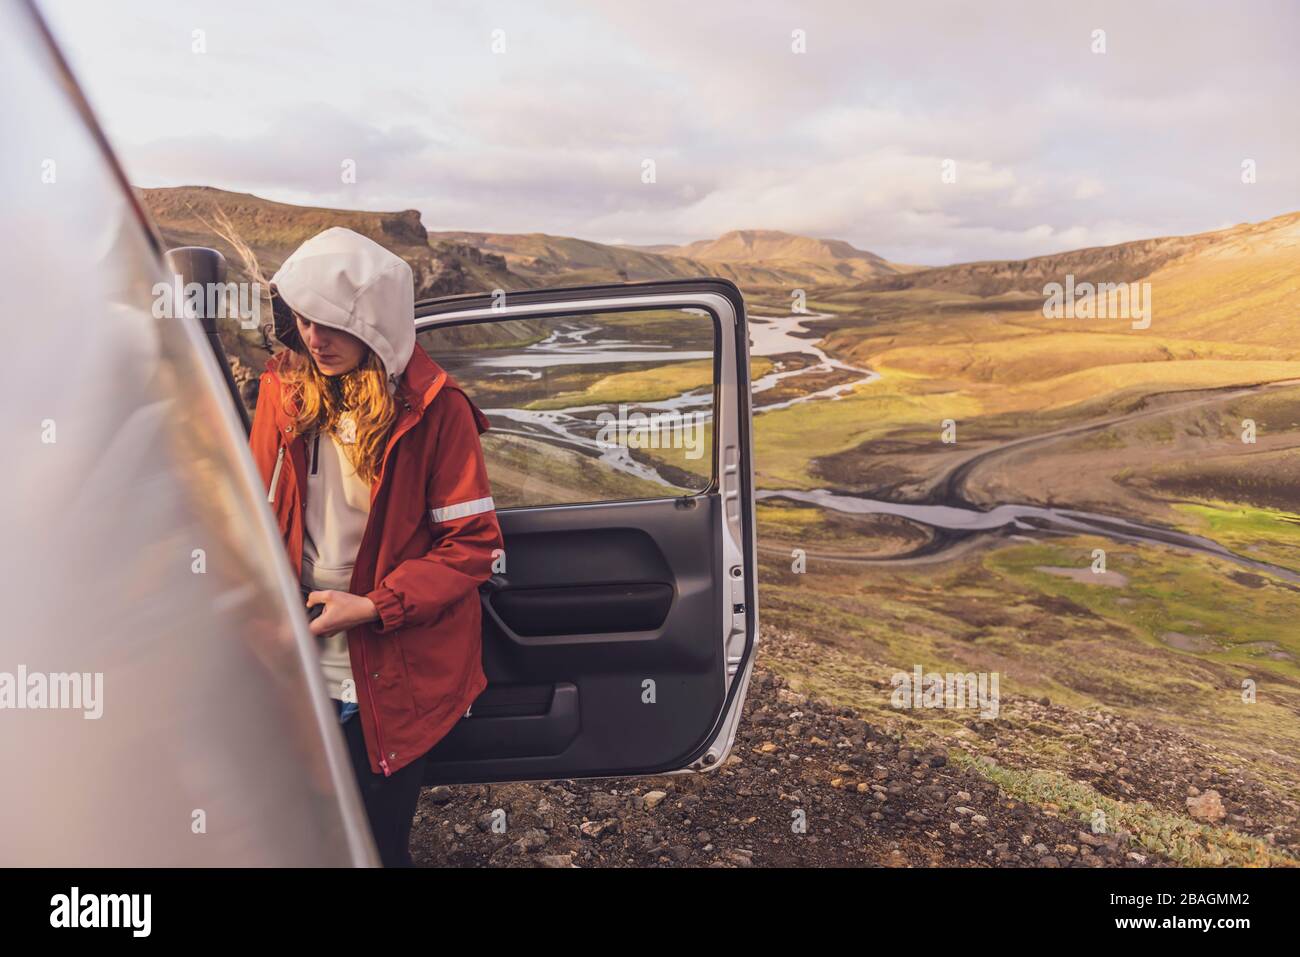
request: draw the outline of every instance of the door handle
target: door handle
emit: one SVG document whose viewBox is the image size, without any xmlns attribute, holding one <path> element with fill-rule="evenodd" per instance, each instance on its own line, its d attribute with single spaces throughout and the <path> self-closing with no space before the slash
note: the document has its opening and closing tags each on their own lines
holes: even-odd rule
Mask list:
<svg viewBox="0 0 1300 957">
<path fill-rule="evenodd" d="M 508 581 L 504 575 L 498 574 L 493 574 L 485 581 L 478 586 L 481 594 L 489 595 L 501 591 L 510 587 Z"/>
</svg>

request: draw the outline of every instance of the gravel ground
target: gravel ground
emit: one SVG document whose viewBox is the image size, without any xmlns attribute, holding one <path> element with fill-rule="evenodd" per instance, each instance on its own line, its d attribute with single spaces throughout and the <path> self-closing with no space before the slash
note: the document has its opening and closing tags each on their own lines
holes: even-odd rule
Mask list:
<svg viewBox="0 0 1300 957">
<path fill-rule="evenodd" d="M 944 866 L 1127 867 L 1166 865 L 1169 860 L 1135 845 L 1126 833 L 1094 834 L 1077 815 L 1013 799 L 972 768 L 951 763 L 944 747 L 916 748 L 860 719 L 852 710 L 809 699 L 789 689 L 780 677 L 756 668 L 735 748 L 721 769 L 702 775 L 625 779 L 564 780 L 542 784 L 476 785 L 424 789 L 410 842 L 417 866 L 559 867 Z"/>
</svg>

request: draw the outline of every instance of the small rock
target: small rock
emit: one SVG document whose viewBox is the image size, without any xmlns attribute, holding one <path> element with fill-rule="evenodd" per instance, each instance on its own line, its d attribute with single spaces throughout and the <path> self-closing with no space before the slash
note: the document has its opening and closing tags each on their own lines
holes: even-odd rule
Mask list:
<svg viewBox="0 0 1300 957">
<path fill-rule="evenodd" d="M 1186 803 L 1189 815 L 1195 820 L 1208 823 L 1215 823 L 1222 820 L 1227 816 L 1227 812 L 1223 805 L 1220 794 L 1215 790 L 1211 789 L 1198 796 L 1186 798 Z"/>
<path fill-rule="evenodd" d="M 579 832 L 586 837 L 594 838 L 598 838 L 606 832 L 612 829 L 617 829 L 619 822 L 616 818 L 612 818 L 601 821 L 589 821 L 582 823 L 579 827 Z"/>
<path fill-rule="evenodd" d="M 531 828 L 526 830 L 519 840 L 515 842 L 515 846 L 521 850 L 527 852 L 535 851 L 545 846 L 549 839 L 545 831 L 537 828 Z"/>
<path fill-rule="evenodd" d="M 607 816 L 613 813 L 622 803 L 619 796 L 604 792 L 595 792 L 590 796 L 589 805 L 594 812 L 603 816 Z"/>
</svg>

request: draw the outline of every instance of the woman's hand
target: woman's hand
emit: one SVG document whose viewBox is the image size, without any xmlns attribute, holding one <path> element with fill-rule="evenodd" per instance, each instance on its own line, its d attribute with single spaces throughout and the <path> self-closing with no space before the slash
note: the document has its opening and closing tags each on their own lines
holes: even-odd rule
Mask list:
<svg viewBox="0 0 1300 957">
<path fill-rule="evenodd" d="M 373 601 L 368 598 L 337 590 L 312 591 L 307 598 L 307 607 L 311 608 L 319 604 L 324 604 L 324 611 L 316 618 L 308 623 L 312 635 L 321 636 L 379 619 L 379 613 Z"/>
</svg>

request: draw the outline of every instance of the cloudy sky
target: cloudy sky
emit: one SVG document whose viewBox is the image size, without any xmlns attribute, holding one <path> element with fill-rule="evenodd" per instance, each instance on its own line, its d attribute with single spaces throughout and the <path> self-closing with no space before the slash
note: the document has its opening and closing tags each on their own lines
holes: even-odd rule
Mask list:
<svg viewBox="0 0 1300 957">
<path fill-rule="evenodd" d="M 1300 209 L 1299 4 L 1290 0 L 1069 3 L 1061 2 L 751 2 L 618 0 L 614 2 L 308 2 L 38 0 L 135 184 L 147 186 L 210 184 L 288 202 L 359 209 L 419 209 L 428 229 L 541 232 L 628 243 L 689 242 L 738 228 L 770 228 L 848 241 L 897 261 L 927 264 L 1032 255 L 1151 236 L 1202 231 Z M 1254 160 L 1256 183 L 1241 182 L 1245 160 Z M 343 182 L 343 164 L 355 163 L 356 182 Z M 655 182 L 642 182 L 646 160 L 654 161 Z M 956 182 L 942 181 L 950 159 Z M 794 52 L 798 30 L 807 52 Z"/>
</svg>

